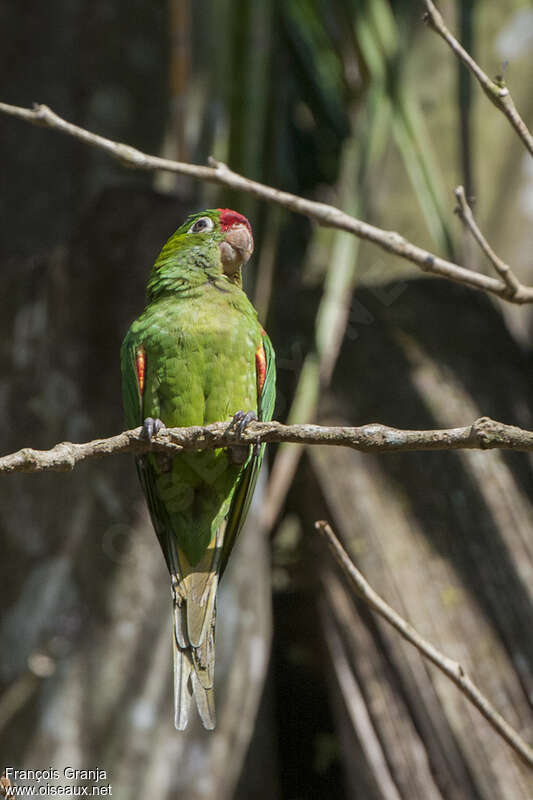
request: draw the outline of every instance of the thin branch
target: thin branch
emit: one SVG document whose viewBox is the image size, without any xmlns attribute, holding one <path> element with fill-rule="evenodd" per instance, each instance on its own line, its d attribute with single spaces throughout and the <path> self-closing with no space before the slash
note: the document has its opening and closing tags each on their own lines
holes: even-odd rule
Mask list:
<svg viewBox="0 0 533 800">
<path fill-rule="evenodd" d="M 398 452 L 473 449 L 479 450 L 500 449 L 523 451 L 533 451 L 533 432 L 482 417 L 469 426 L 438 430 L 402 430 L 376 423 L 356 427 L 322 426 L 310 424 L 283 425 L 277 422 L 251 422 L 241 434 L 229 423 L 215 423 L 204 427 L 170 428 L 161 430 L 151 443 L 141 437 L 141 427 L 129 430 L 112 437 L 83 443 L 62 442 L 47 451 L 25 448 L 0 458 L 0 473 L 58 471 L 71 471 L 80 461 L 121 453 L 143 454 L 150 451 L 178 453 L 184 450 L 203 450 L 265 442 L 276 443 L 284 442 L 308 445 L 342 446 L 369 453 L 394 453 Z"/>
<path fill-rule="evenodd" d="M 358 595 L 400 633 L 400 635 L 414 646 L 458 687 L 465 696 L 482 714 L 493 728 L 515 751 L 529 766 L 533 768 L 533 750 L 518 733 L 515 729 L 508 724 L 474 683 L 461 665 L 442 653 L 423 637 L 379 596 L 358 570 L 335 535 L 329 524 L 324 521 L 316 521 L 315 526 L 318 531 L 325 536 L 336 559 Z"/>
<path fill-rule="evenodd" d="M 356 218 L 333 206 L 309 200 L 248 179 L 234 172 L 221 162 L 210 159 L 210 167 L 179 162 L 148 155 L 128 145 L 110 140 L 67 122 L 45 105 L 36 105 L 31 110 L 0 102 L 0 111 L 31 123 L 60 131 L 88 144 L 104 150 L 126 166 L 144 170 L 164 170 L 185 175 L 240 191 L 249 193 L 262 200 L 275 203 L 296 213 L 309 217 L 324 226 L 346 231 L 364 240 L 370 241 L 387 252 L 413 263 L 423 271 L 477 289 L 483 290 L 517 304 L 533 303 L 533 287 L 521 285 L 511 297 L 506 283 L 493 277 L 484 275 L 433 254 L 410 242 L 396 232 L 384 230 Z"/>
<path fill-rule="evenodd" d="M 13 792 L 14 788 L 9 778 L 7 778 L 4 772 L 0 778 L 0 796 L 5 798 L 9 798 L 13 796 Z"/>
<path fill-rule="evenodd" d="M 461 220 L 477 242 L 482 250 L 507 286 L 510 297 L 520 289 L 520 282 L 512 270 L 493 250 L 479 228 L 474 217 L 472 210 L 467 201 L 463 186 L 458 186 L 455 191 L 455 195 L 459 205 L 456 210 Z"/>
<path fill-rule="evenodd" d="M 533 137 L 517 110 L 509 90 L 506 86 L 502 76 L 498 76 L 495 80 L 490 79 L 487 75 L 451 33 L 446 26 L 441 15 L 431 0 L 424 0 L 427 9 L 425 20 L 434 31 L 443 38 L 457 57 L 475 77 L 488 98 L 506 117 L 531 155 L 533 155 Z"/>
</svg>

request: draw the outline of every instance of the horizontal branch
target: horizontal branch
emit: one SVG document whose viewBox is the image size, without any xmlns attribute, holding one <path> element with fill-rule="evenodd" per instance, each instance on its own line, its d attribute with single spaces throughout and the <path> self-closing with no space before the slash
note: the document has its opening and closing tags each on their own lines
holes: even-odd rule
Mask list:
<svg viewBox="0 0 533 800">
<path fill-rule="evenodd" d="M 529 766 L 533 768 L 533 750 L 511 725 L 509 725 L 475 684 L 460 664 L 442 653 L 434 646 L 420 635 L 412 626 L 382 599 L 358 570 L 327 522 L 318 520 L 314 526 L 326 539 L 336 559 L 358 595 L 375 611 L 397 630 L 404 639 L 414 646 L 458 687 L 463 694 L 482 714 L 492 727 L 520 756 Z"/>
<path fill-rule="evenodd" d="M 369 453 L 390 453 L 412 451 L 427 451 L 467 449 L 502 449 L 533 452 L 533 432 L 482 417 L 469 426 L 442 430 L 402 430 L 376 423 L 355 427 L 323 426 L 308 424 L 283 425 L 277 422 L 251 422 L 241 435 L 229 423 L 216 423 L 202 427 L 174 428 L 162 429 L 150 443 L 141 436 L 141 427 L 111 437 L 83 443 L 61 442 L 48 451 L 25 448 L 0 458 L 0 473 L 56 471 L 71 471 L 80 461 L 121 453 L 141 454 L 149 451 L 178 453 L 184 450 L 202 450 L 259 443 L 295 443 L 307 445 L 342 446 Z"/>
<path fill-rule="evenodd" d="M 509 90 L 503 81 L 503 77 L 499 76 L 494 80 L 490 79 L 477 63 L 451 33 L 445 24 L 441 15 L 431 0 L 424 0 L 427 9 L 425 20 L 430 26 L 448 45 L 456 56 L 475 77 L 489 100 L 504 114 L 531 155 L 533 155 L 533 137 L 517 110 Z"/>
<path fill-rule="evenodd" d="M 483 290 L 517 304 L 533 303 L 533 288 L 519 284 L 512 294 L 506 282 L 477 272 L 440 257 L 412 243 L 396 232 L 384 230 L 356 218 L 330 205 L 309 200 L 248 179 L 234 172 L 223 163 L 210 159 L 211 167 L 185 163 L 148 155 L 128 145 L 97 135 L 66 121 L 45 105 L 35 105 L 32 110 L 0 102 L 0 112 L 19 118 L 31 123 L 60 131 L 85 143 L 103 150 L 126 166 L 143 170 L 162 170 L 184 175 L 225 186 L 232 189 L 249 193 L 262 200 L 277 204 L 291 211 L 308 217 L 321 225 L 345 231 L 373 243 L 382 249 L 414 264 L 423 271 L 477 289 Z"/>
</svg>

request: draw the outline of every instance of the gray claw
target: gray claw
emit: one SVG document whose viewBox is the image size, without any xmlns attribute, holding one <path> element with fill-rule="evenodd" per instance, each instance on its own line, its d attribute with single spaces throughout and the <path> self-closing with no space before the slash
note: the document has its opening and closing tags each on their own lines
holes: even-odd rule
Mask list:
<svg viewBox="0 0 533 800">
<path fill-rule="evenodd" d="M 235 426 L 237 431 L 239 435 L 242 435 L 246 427 L 252 422 L 258 420 L 256 412 L 252 411 L 245 412 L 241 410 L 235 413 L 229 427 Z"/>
<path fill-rule="evenodd" d="M 158 418 L 154 419 L 150 417 L 144 419 L 141 431 L 141 437 L 145 438 L 151 443 L 153 436 L 157 436 L 160 431 L 165 428 L 164 423 Z"/>
</svg>

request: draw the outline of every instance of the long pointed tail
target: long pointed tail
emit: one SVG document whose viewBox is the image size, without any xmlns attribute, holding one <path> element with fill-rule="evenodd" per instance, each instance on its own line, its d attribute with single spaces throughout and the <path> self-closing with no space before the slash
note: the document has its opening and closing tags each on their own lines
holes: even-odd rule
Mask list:
<svg viewBox="0 0 533 800">
<path fill-rule="evenodd" d="M 179 583 L 176 575 L 172 575 L 173 619 L 174 687 L 175 728 L 182 731 L 188 726 L 190 701 L 193 696 L 205 729 L 214 729 L 216 724 L 214 693 L 216 596 L 218 576 L 213 573 L 206 582 L 205 575 L 192 573 Z"/>
</svg>

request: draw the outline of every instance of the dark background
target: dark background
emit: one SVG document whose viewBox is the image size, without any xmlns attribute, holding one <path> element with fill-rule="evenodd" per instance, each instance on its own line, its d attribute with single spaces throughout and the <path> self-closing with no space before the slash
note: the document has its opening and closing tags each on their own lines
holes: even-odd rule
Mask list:
<svg viewBox="0 0 533 800">
<path fill-rule="evenodd" d="M 131 457 L 121 456 L 83 463 L 71 473 L 4 476 L 0 488 L 2 591 L 0 630 L 0 765 L 29 769 L 104 768 L 116 798 L 342 798 L 432 800 L 531 798 L 532 776 L 451 685 L 353 597 L 313 529 L 313 520 L 327 517 L 374 588 L 436 645 L 461 662 L 502 713 L 530 742 L 533 736 L 532 466 L 528 455 L 472 452 L 374 456 L 316 446 L 301 454 L 287 492 L 259 486 L 258 501 L 221 588 L 217 642 L 217 732 L 205 733 L 196 722 L 185 735 L 172 726 L 170 621 L 166 570 L 146 514 Z M 228 205 L 250 216 L 257 250 L 247 270 L 247 288 L 276 347 L 279 387 L 276 418 L 354 424 L 376 421 L 411 428 L 463 426 L 483 414 L 531 429 L 531 313 L 446 282 L 422 278 L 410 266 L 350 237 L 243 196 L 171 175 L 138 173 L 67 137 L 4 116 L 0 119 L 2 287 L 0 325 L 1 452 L 112 435 L 122 429 L 118 351 L 127 326 L 143 307 L 147 273 L 163 242 L 190 211 Z M 463 182 L 494 248 L 531 284 L 532 166 L 507 123 L 470 82 L 443 43 L 421 23 L 422 4 L 383 0 L 222 0 L 216 4 L 183 0 L 54 0 L 5 4 L 0 8 L 2 101 L 24 106 L 44 102 L 69 121 L 154 154 L 205 164 L 210 153 L 249 177 L 329 203 L 484 271 L 489 269 L 453 217 L 453 188 Z M 533 31 L 531 7 L 518 1 L 483 3 L 441 3 L 446 19 L 491 75 L 502 69 L 526 121 L 532 122 L 530 47 Z M 298 450 L 270 447 L 270 466 L 278 477 Z M 257 522 L 266 503 L 271 525 Z"/>
</svg>

